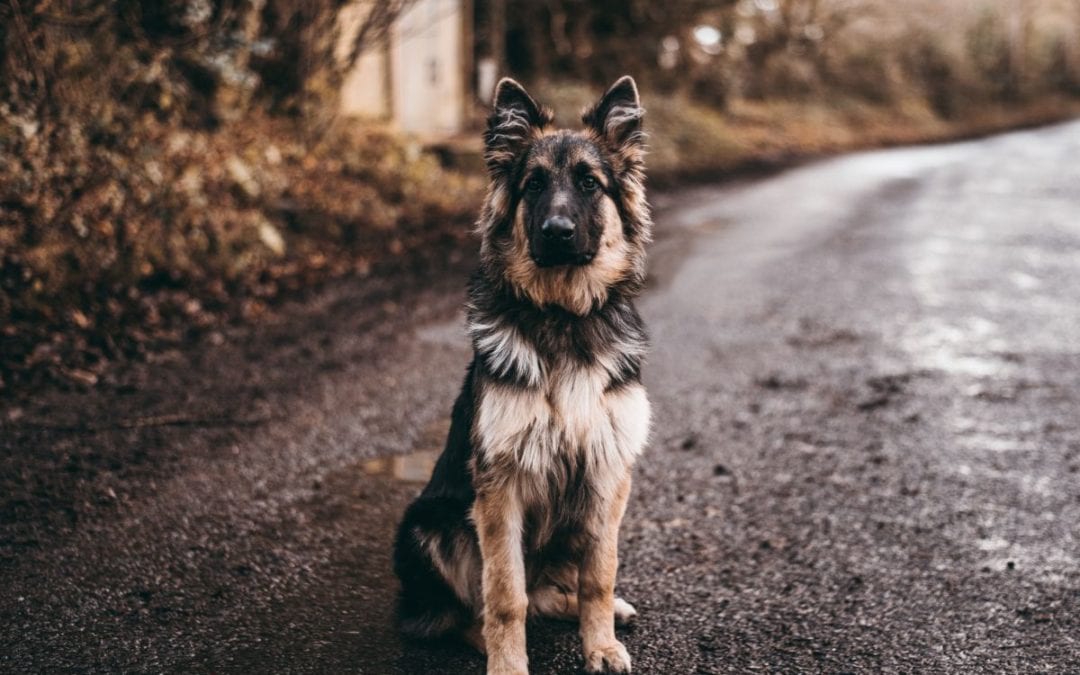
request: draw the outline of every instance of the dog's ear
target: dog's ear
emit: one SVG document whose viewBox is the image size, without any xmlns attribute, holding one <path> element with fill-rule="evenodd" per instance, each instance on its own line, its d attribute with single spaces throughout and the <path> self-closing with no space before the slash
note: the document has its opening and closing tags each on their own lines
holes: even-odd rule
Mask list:
<svg viewBox="0 0 1080 675">
<path fill-rule="evenodd" d="M 496 87 L 492 112 L 488 119 L 488 126 L 484 135 L 485 149 L 485 160 L 492 174 L 504 173 L 512 167 L 516 159 L 538 132 L 551 122 L 553 116 L 550 110 L 542 107 L 534 100 L 518 82 L 509 78 L 503 78 Z"/>
<path fill-rule="evenodd" d="M 582 118 L 585 125 L 594 131 L 611 150 L 620 154 L 631 163 L 639 163 L 643 160 L 644 152 L 645 134 L 642 130 L 642 121 L 645 111 L 641 106 L 637 88 L 632 76 L 623 76 L 612 85 L 596 104 L 584 112 Z"/>
</svg>

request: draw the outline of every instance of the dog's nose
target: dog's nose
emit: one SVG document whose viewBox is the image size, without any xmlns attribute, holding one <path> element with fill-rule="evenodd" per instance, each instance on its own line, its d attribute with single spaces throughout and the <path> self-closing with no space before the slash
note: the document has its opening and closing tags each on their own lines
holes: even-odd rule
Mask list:
<svg viewBox="0 0 1080 675">
<path fill-rule="evenodd" d="M 541 228 L 543 235 L 549 239 L 564 240 L 570 239 L 574 234 L 575 227 L 573 222 L 568 218 L 561 216 L 554 216 L 545 220 Z"/>
</svg>

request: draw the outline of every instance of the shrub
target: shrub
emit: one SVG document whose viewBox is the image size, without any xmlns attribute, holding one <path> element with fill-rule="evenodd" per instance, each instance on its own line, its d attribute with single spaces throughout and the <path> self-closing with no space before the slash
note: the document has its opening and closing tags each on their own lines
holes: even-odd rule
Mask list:
<svg viewBox="0 0 1080 675">
<path fill-rule="evenodd" d="M 1003 23 L 993 9 L 986 8 L 967 33 L 967 52 L 975 71 L 981 78 L 984 86 L 993 100 L 1014 101 L 1020 99 L 1021 89 L 1019 75 L 1016 66 L 1016 59 L 1004 29 Z"/>
<path fill-rule="evenodd" d="M 935 36 L 923 35 L 909 35 L 908 40 L 910 47 L 900 56 L 905 75 L 926 98 L 934 112 L 946 119 L 951 119 L 957 114 L 961 95 L 959 78 L 956 72 L 955 58 L 947 53 L 940 39 Z"/>
</svg>

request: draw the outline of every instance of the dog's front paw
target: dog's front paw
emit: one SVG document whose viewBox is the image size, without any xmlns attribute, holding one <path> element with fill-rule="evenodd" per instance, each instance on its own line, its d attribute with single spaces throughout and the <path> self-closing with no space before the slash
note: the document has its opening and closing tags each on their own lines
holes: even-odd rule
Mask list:
<svg viewBox="0 0 1080 675">
<path fill-rule="evenodd" d="M 528 675 L 528 660 L 525 653 L 518 654 L 502 652 L 500 653 L 488 653 L 487 666 L 486 671 L 488 675 Z"/>
<path fill-rule="evenodd" d="M 590 673 L 631 673 L 631 662 L 630 657 L 624 645 L 617 641 L 601 647 L 592 649 L 586 653 L 586 671 Z"/>
</svg>

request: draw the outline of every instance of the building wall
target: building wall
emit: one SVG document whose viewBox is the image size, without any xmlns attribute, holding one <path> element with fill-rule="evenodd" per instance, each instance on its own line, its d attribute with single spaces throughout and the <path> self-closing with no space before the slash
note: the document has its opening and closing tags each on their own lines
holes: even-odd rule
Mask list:
<svg viewBox="0 0 1080 675">
<path fill-rule="evenodd" d="M 368 118 L 389 119 L 391 112 L 388 84 L 388 70 L 387 51 L 385 46 L 376 46 L 361 54 L 354 66 L 345 76 L 340 93 L 340 109 L 343 114 Z M 352 41 L 371 5 L 371 0 L 358 0 L 343 8 L 338 16 L 339 26 L 339 37 L 335 52 L 336 57 L 340 60 L 346 60 L 352 48 Z"/>
<path fill-rule="evenodd" d="M 384 50 L 374 50 L 361 55 L 353 69 L 347 74 L 343 83 L 340 102 L 342 112 L 349 115 L 387 120 L 391 113 L 389 96 L 386 90 L 387 78 L 387 56 Z"/>
<path fill-rule="evenodd" d="M 360 57 L 355 67 L 346 75 L 341 94 L 341 109 L 344 114 L 387 119 L 403 131 L 428 136 L 436 136 L 456 132 L 463 127 L 468 64 L 465 49 L 465 0 L 419 0 L 400 17 L 392 30 L 388 45 L 371 49 Z M 367 4 L 361 0 L 346 8 L 341 14 L 342 36 L 338 54 L 347 54 L 349 38 L 354 33 L 367 9 Z"/>
</svg>

